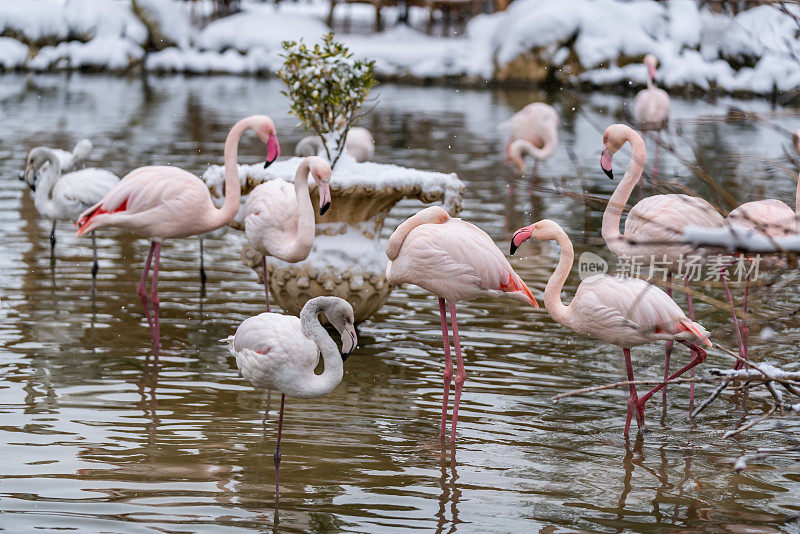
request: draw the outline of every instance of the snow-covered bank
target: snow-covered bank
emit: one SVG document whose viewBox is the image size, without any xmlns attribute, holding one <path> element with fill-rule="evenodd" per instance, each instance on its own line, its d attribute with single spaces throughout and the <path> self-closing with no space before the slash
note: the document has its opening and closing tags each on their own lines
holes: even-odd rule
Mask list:
<svg viewBox="0 0 800 534">
<path fill-rule="evenodd" d="M 796 38 L 800 5 L 786 5 L 789 14 L 770 4 L 752 8 L 733 17 L 714 13 L 689 0 L 627 2 L 619 0 L 517 0 L 504 12 L 473 18 L 462 36 L 450 38 L 429 36 L 402 24 L 380 33 L 337 35 L 359 56 L 375 59 L 379 78 L 423 81 L 455 79 L 465 84 L 557 82 L 566 85 L 644 85 L 647 75 L 639 60 L 648 52 L 660 58 L 659 83 L 672 90 L 691 87 L 701 90 L 765 94 L 800 88 L 800 41 Z M 266 4 L 244 2 L 244 12 L 212 22 L 200 30 L 190 25 L 192 3 L 155 0 L 0 0 L 0 70 L 92 70 L 246 74 L 273 74 L 280 66 L 281 41 L 288 39 L 316 40 L 329 30 L 323 21 L 327 2 Z M 361 18 L 371 13 L 367 6 L 348 6 L 352 14 Z"/>
</svg>

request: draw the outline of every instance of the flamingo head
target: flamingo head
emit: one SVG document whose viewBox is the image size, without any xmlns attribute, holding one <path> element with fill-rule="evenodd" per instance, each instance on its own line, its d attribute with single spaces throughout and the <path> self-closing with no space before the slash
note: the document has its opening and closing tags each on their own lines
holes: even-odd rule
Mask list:
<svg viewBox="0 0 800 534">
<path fill-rule="evenodd" d="M 648 70 L 648 75 L 650 80 L 655 84 L 656 78 L 656 69 L 658 61 L 656 57 L 652 54 L 647 54 L 644 58 L 644 63 Z"/>
<path fill-rule="evenodd" d="M 332 171 L 328 162 L 323 158 L 316 156 L 309 157 L 309 166 L 312 177 L 318 187 L 320 199 L 320 216 L 324 215 L 330 207 L 331 203 L 331 193 L 329 183 L 332 175 Z"/>
<path fill-rule="evenodd" d="M 275 127 L 273 122 L 268 116 L 256 116 L 253 125 L 253 129 L 262 141 L 266 143 L 267 147 L 267 155 L 264 168 L 266 168 L 275 161 L 280 154 L 280 146 L 278 141 Z"/>
<path fill-rule="evenodd" d="M 325 310 L 325 314 L 328 320 L 340 334 L 342 342 L 342 348 L 341 353 L 343 361 L 350 355 L 357 345 L 357 337 L 354 325 L 354 313 L 351 305 L 346 301 L 342 299 L 334 297 L 326 297 L 332 300 Z"/>
<path fill-rule="evenodd" d="M 526 166 L 525 156 L 529 144 L 529 142 L 523 139 L 518 139 L 510 143 L 507 153 L 506 160 L 508 162 L 512 162 L 519 173 L 524 175 L 527 165 Z"/>
<path fill-rule="evenodd" d="M 610 179 L 614 179 L 612 168 L 613 155 L 626 143 L 631 128 L 622 124 L 615 124 L 608 127 L 604 133 L 603 138 L 603 149 L 601 153 L 601 167 L 603 171 Z"/>
<path fill-rule="evenodd" d="M 27 158 L 25 170 L 19 178 L 25 181 L 32 190 L 36 190 L 38 178 L 40 173 L 45 171 L 55 158 L 54 154 L 48 149 L 44 147 L 34 147 L 29 153 Z"/>
<path fill-rule="evenodd" d="M 513 255 L 519 247 L 526 241 L 530 239 L 534 239 L 542 241 L 557 239 L 560 231 L 563 231 L 556 223 L 547 219 L 545 219 L 533 224 L 519 229 L 513 234 L 510 247 L 510 254 Z"/>
</svg>

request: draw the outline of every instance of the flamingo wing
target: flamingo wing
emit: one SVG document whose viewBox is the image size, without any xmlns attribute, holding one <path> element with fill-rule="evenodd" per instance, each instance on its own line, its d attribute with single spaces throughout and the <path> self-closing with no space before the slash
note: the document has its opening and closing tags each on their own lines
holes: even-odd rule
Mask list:
<svg viewBox="0 0 800 534">
<path fill-rule="evenodd" d="M 249 194 L 245 204 L 244 219 L 245 233 L 251 245 L 263 254 L 277 254 L 281 244 L 288 244 L 297 227 L 298 219 L 298 212 L 297 201 L 294 186 L 282 180 L 272 180 L 259 185 Z"/>
<path fill-rule="evenodd" d="M 783 202 L 775 199 L 767 199 L 742 204 L 729 213 L 726 220 L 773 237 L 794 234 L 800 231 L 800 225 L 797 216 L 792 208 Z"/>
<path fill-rule="evenodd" d="M 700 325 L 690 320 L 673 300 L 662 289 L 637 278 L 624 278 L 605 275 L 597 275 L 586 279 L 579 287 L 570 308 L 579 310 L 581 323 L 585 333 L 621 346 L 630 347 L 660 339 L 697 339 L 710 345 L 707 331 Z"/>
<path fill-rule="evenodd" d="M 644 198 L 631 209 L 625 222 L 625 237 L 641 242 L 663 242 L 680 240 L 683 228 L 689 224 L 704 227 L 718 227 L 724 224 L 724 218 L 707 202 L 701 198 L 680 194 L 669 194 L 665 195 L 656 195 Z"/>
<path fill-rule="evenodd" d="M 504 293 L 536 306 L 535 299 L 527 286 L 515 272 L 504 255 L 488 235 L 479 228 L 460 219 L 451 219 L 444 224 L 425 224 L 417 227 L 407 236 L 400 254 L 395 262 L 406 276 L 400 281 L 414 283 L 439 295 L 449 293 L 445 298 L 456 300 L 466 300 L 475 298 L 483 292 Z"/>
<path fill-rule="evenodd" d="M 87 208 L 101 201 L 104 197 L 120 180 L 117 176 L 107 170 L 89 168 L 63 175 L 56 183 L 53 189 L 53 197 L 60 200 L 73 219 Z"/>
<path fill-rule="evenodd" d="M 299 318 L 275 313 L 263 313 L 257 316 L 251 317 L 241 323 L 229 344 L 229 350 L 236 357 L 237 365 L 245 378 L 258 388 L 279 389 L 282 381 L 291 380 L 293 376 L 308 376 L 309 368 L 312 373 L 319 361 L 319 352 L 315 343 L 303 333 Z"/>
</svg>

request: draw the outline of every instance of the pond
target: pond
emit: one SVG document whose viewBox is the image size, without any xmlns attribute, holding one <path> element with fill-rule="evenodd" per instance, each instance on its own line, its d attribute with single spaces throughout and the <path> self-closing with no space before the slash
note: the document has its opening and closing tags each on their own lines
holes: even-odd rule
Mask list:
<svg viewBox="0 0 800 534">
<path fill-rule="evenodd" d="M 158 373 L 144 365 L 151 348 L 147 324 L 135 290 L 149 243 L 113 229 L 98 232 L 100 269 L 94 294 L 90 274 L 91 248 L 64 224 L 59 225 L 55 266 L 50 267 L 49 222 L 38 219 L 31 195 L 16 178 L 29 148 L 41 144 L 68 148 L 84 136 L 95 142 L 91 162 L 122 175 L 140 165 L 171 163 L 198 174 L 220 161 L 227 129 L 240 117 L 263 112 L 274 118 L 285 155 L 302 136 L 276 80 L 216 77 L 125 78 L 84 75 L 4 75 L 0 89 L 1 138 L 0 371 L 0 455 L 0 527 L 17 532 L 35 527 L 111 531 L 447 532 L 612 531 L 797 531 L 800 511 L 800 466 L 797 454 L 770 456 L 737 475 L 731 461 L 758 448 L 794 445 L 800 422 L 791 416 L 770 420 L 729 439 L 722 434 L 766 412 L 770 397 L 725 394 L 692 421 L 687 385 L 670 386 L 666 412 L 657 394 L 648 405 L 648 432 L 623 438 L 627 393 L 620 388 L 553 402 L 558 393 L 624 379 L 624 368 L 618 348 L 577 335 L 551 321 L 546 313 L 510 300 L 487 299 L 458 304 L 459 323 L 467 373 L 455 452 L 442 451 L 438 436 L 443 358 L 437 299 L 417 286 L 398 287 L 378 314 L 359 326 L 359 346 L 346 363 L 344 380 L 329 397 L 311 400 L 288 399 L 283 435 L 280 503 L 275 507 L 273 461 L 277 404 L 243 380 L 221 340 L 244 319 L 262 312 L 263 293 L 254 273 L 239 261 L 244 234 L 233 230 L 205 239 L 207 286 L 199 288 L 197 238 L 166 242 L 160 277 L 162 348 Z M 577 252 L 592 251 L 611 259 L 600 238 L 601 211 L 615 185 L 599 169 L 602 128 L 626 119 L 632 98 L 600 93 L 475 90 L 383 84 L 375 90 L 377 101 L 363 124 L 376 135 L 376 161 L 458 174 L 466 184 L 463 217 L 486 230 L 504 251 L 513 230 L 546 217 L 559 222 L 575 241 Z M 775 197 L 793 205 L 797 171 L 785 130 L 795 130 L 800 112 L 760 100 L 675 99 L 672 126 L 659 153 L 658 182 L 644 181 L 631 201 L 678 183 L 728 210 L 736 202 Z M 753 289 L 751 357 L 799 371 L 800 294 L 795 273 L 785 273 Z M 561 117 L 557 154 L 538 166 L 536 178 L 517 178 L 504 163 L 505 136 L 497 125 L 534 99 L 553 103 Z M 734 333 L 718 287 L 699 287 L 698 318 L 720 347 L 735 348 Z M 558 258 L 557 246 L 526 245 L 510 261 L 538 297 Z M 663 345 L 655 344 L 633 350 L 634 367 L 639 378 L 658 378 L 663 372 Z M 384 238 L 421 205 L 411 200 L 397 205 L 385 223 Z M 249 135 L 240 146 L 240 162 L 263 162 L 264 145 Z M 733 359 L 713 350 L 699 372 L 732 366 Z M 563 295 L 568 301 L 579 281 L 574 268 Z M 672 357 L 677 364 L 689 361 L 683 346 Z M 647 138 L 649 170 L 653 165 L 653 138 Z M 713 388 L 700 385 L 697 398 L 705 398 Z"/>
</svg>

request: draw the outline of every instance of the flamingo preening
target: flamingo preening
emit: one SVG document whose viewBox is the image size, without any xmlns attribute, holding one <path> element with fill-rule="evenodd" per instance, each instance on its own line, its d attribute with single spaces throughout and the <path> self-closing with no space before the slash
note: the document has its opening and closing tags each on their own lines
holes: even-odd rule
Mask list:
<svg viewBox="0 0 800 534">
<path fill-rule="evenodd" d="M 267 254 L 290 263 L 299 262 L 307 258 L 313 245 L 315 234 L 315 218 L 308 187 L 309 173 L 318 187 L 320 199 L 320 216 L 324 215 L 330 207 L 331 197 L 329 182 L 332 174 L 330 165 L 322 157 L 310 156 L 302 160 L 297 170 L 293 186 L 282 180 L 271 180 L 259 185 L 249 194 L 245 204 L 244 221 L 246 235 L 251 246 L 263 257 L 262 262 L 267 311 L 270 311 L 268 279 L 266 261 Z"/>
<path fill-rule="evenodd" d="M 797 184 L 794 209 L 782 201 L 775 199 L 766 199 L 744 203 L 730 212 L 726 218 L 727 222 L 748 228 L 758 233 L 771 237 L 780 237 L 797 234 L 800 230 L 800 176 Z M 750 275 L 749 271 L 745 275 L 746 283 L 744 293 L 741 321 L 739 325 L 740 349 L 740 355 L 746 362 L 749 358 L 748 351 L 749 328 L 747 324 L 747 301 L 749 289 Z M 768 258 L 759 265 L 763 269 L 775 268 L 784 266 L 783 261 Z M 742 360 L 736 360 L 735 369 L 741 368 L 743 364 Z"/>
<path fill-rule="evenodd" d="M 352 127 L 348 131 L 344 146 L 345 152 L 355 159 L 358 162 L 363 162 L 371 160 L 374 154 L 374 139 L 371 133 L 366 129 L 362 127 Z M 321 137 L 316 136 L 308 136 L 300 140 L 295 147 L 295 155 L 300 157 L 315 156 L 325 156 L 325 147 Z"/>
<path fill-rule="evenodd" d="M 596 275 L 586 278 L 579 286 L 572 301 L 566 306 L 562 303 L 561 292 L 574 262 L 574 252 L 570 239 L 560 226 L 553 221 L 545 219 L 516 231 L 512 239 L 510 250 L 512 256 L 520 245 L 529 239 L 556 241 L 561 249 L 559 262 L 545 289 L 545 307 L 554 320 L 578 333 L 616 345 L 623 349 L 628 381 L 634 381 L 630 348 L 660 340 L 677 341 L 689 347 L 693 355 L 691 362 L 675 373 L 666 377 L 665 382 L 674 379 L 705 360 L 706 352 L 696 344 L 701 342 L 711 346 L 707 331 L 699 324 L 688 318 L 668 294 L 655 286 L 637 278 Z M 629 432 L 632 415 L 636 416 L 638 427 L 644 426 L 644 407 L 647 400 L 666 384 L 662 383 L 639 399 L 634 384 L 630 384 L 625 434 Z"/>
<path fill-rule="evenodd" d="M 241 120 L 234 125 L 227 136 L 224 152 L 225 168 L 225 199 L 221 210 L 214 206 L 207 186 L 201 179 L 189 172 L 173 166 L 151 166 L 138 168 L 128 174 L 97 203 L 83 212 L 77 222 L 77 235 L 81 236 L 100 227 L 111 226 L 127 229 L 151 240 L 151 245 L 137 292 L 143 303 L 156 350 L 160 345 L 159 304 L 157 288 L 161 246 L 165 239 L 186 237 L 201 234 L 218 228 L 228 223 L 235 215 L 240 205 L 240 184 L 237 167 L 237 150 L 239 140 L 246 130 L 252 129 L 267 146 L 266 167 L 276 159 L 280 150 L 272 120 L 268 116 L 256 115 Z M 153 274 L 151 286 L 152 318 L 148 305 L 145 285 L 150 269 L 153 261 Z"/>
<path fill-rule="evenodd" d="M 389 284 L 413 283 L 437 295 L 439 303 L 445 358 L 444 383 L 440 439 L 445 439 L 448 398 L 453 372 L 445 305 L 449 304 L 458 369 L 455 379 L 455 390 L 450 444 L 455 444 L 455 439 L 461 393 L 466 377 L 462 357 L 456 315 L 456 302 L 486 296 L 508 296 L 538 308 L 537 303 L 527 285 L 513 270 L 505 256 L 497 247 L 489 236 L 479 228 L 458 218 L 453 218 L 440 206 L 431 206 L 420 211 L 399 225 L 390 237 L 386 250 L 389 261 L 386 272 Z"/>
<path fill-rule="evenodd" d="M 712 228 L 717 228 L 725 224 L 724 219 L 711 204 L 702 199 L 682 194 L 661 194 L 644 198 L 631 208 L 625 222 L 625 233 L 621 234 L 619 230 L 623 210 L 634 188 L 642 175 L 646 158 L 645 144 L 641 136 L 630 127 L 616 123 L 607 128 L 603 136 L 603 148 L 601 156 L 601 168 L 608 177 L 613 179 L 612 160 L 615 153 L 627 142 L 631 144 L 632 156 L 625 173 L 608 202 L 603 216 L 601 234 L 608 248 L 618 257 L 630 259 L 638 257 L 649 259 L 652 266 L 656 264 L 667 272 L 668 294 L 671 294 L 671 280 L 673 273 L 684 277 L 690 318 L 694 318 L 693 305 L 689 288 L 690 260 L 702 261 L 706 252 L 683 242 L 683 228 L 689 225 Z M 665 378 L 669 375 L 670 357 L 673 344 L 671 339 L 666 343 Z M 694 397 L 694 383 L 690 387 L 690 400 Z"/>
<path fill-rule="evenodd" d="M 116 175 L 104 169 L 88 168 L 63 174 L 61 162 L 67 158 L 52 149 L 45 147 L 36 147 L 29 152 L 23 177 L 33 190 L 35 207 L 40 214 L 53 221 L 50 235 L 51 255 L 53 259 L 56 240 L 55 234 L 57 221 L 75 221 L 82 212 L 102 199 L 120 180 Z M 93 254 L 92 277 L 96 277 L 98 266 L 95 232 L 91 232 Z M 70 167 L 74 167 L 74 161 L 68 161 Z M 80 149 L 81 142 L 75 148 Z"/>
<path fill-rule="evenodd" d="M 323 296 L 311 299 L 303 306 L 299 318 L 275 313 L 264 313 L 247 319 L 239 325 L 234 336 L 225 339 L 243 377 L 256 387 L 271 390 L 278 390 L 282 393 L 276 446 L 274 455 L 276 499 L 279 494 L 279 467 L 281 458 L 280 443 L 286 395 L 296 398 L 314 398 L 327 395 L 340 383 L 343 376 L 343 362 L 357 345 L 353 310 L 350 304 L 341 298 Z M 340 334 L 342 342 L 342 350 L 340 354 L 334 341 L 320 323 L 318 313 L 323 313 Z M 314 372 L 319 361 L 321 351 L 325 370 L 319 375 Z"/>
<path fill-rule="evenodd" d="M 648 70 L 648 79 L 647 88 L 640 91 L 636 96 L 634 102 L 634 119 L 643 129 L 656 130 L 663 129 L 667 124 L 669 120 L 670 102 L 669 96 L 666 92 L 655 85 L 657 60 L 655 56 L 651 54 L 647 54 L 644 59 L 644 63 Z"/>
<path fill-rule="evenodd" d="M 30 154 L 34 151 L 44 148 L 52 151 L 53 155 L 57 158 L 62 172 L 67 173 L 77 170 L 80 165 L 84 164 L 93 149 L 93 145 L 89 139 L 84 138 L 78 141 L 71 151 L 41 146 L 32 148 L 29 153 L 27 161 L 30 161 Z M 36 175 L 21 171 L 19 174 L 19 179 L 25 181 L 31 189 L 35 188 Z"/>
<path fill-rule="evenodd" d="M 512 161 L 520 173 L 524 173 L 526 167 L 525 158 L 526 154 L 533 157 L 536 162 L 549 158 L 554 152 L 557 146 L 558 138 L 557 130 L 559 122 L 558 114 L 552 106 L 541 102 L 536 102 L 527 105 L 521 110 L 513 115 L 505 124 L 510 125 L 511 129 L 506 148 L 506 161 Z"/>
</svg>

